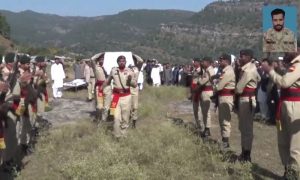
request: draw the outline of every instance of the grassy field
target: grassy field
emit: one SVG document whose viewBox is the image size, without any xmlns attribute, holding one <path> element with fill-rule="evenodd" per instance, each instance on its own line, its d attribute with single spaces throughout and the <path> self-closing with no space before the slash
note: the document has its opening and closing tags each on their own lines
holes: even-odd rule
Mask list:
<svg viewBox="0 0 300 180">
<path fill-rule="evenodd" d="M 54 129 L 50 130 L 49 135 L 41 137 L 37 145 L 35 153 L 24 160 L 28 163 L 17 179 L 124 179 L 214 179 L 253 179 L 250 164 L 230 163 L 222 161 L 222 157 L 216 145 L 204 143 L 189 131 L 183 127 L 174 125 L 167 117 L 173 111 L 167 107 L 170 102 L 186 98 L 186 89 L 182 88 L 165 87 L 157 88 L 146 87 L 140 97 L 139 121 L 135 130 L 130 130 L 128 138 L 117 141 L 112 137 L 109 128 L 97 128 L 88 120 L 84 120 L 79 123 L 72 125 L 64 125 Z"/>
</svg>

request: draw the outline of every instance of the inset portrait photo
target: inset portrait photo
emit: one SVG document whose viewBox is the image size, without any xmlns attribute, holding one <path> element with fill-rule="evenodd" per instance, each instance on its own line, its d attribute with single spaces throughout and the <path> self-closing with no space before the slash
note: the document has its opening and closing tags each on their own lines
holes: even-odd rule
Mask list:
<svg viewBox="0 0 300 180">
<path fill-rule="evenodd" d="M 263 52 L 295 52 L 297 48 L 297 8 L 294 6 L 281 6 L 267 5 L 269 6 L 264 6 L 263 11 Z"/>
</svg>

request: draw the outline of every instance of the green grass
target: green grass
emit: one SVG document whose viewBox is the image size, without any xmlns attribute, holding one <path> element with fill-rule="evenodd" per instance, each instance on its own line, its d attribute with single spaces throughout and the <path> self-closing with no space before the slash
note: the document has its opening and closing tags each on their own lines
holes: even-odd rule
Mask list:
<svg viewBox="0 0 300 180">
<path fill-rule="evenodd" d="M 252 179 L 250 171 L 250 165 L 232 164 L 221 161 L 222 157 L 218 152 L 216 145 L 205 144 L 184 128 L 172 124 L 166 117 L 168 109 L 167 104 L 171 101 L 185 98 L 185 89 L 172 87 L 152 88 L 148 87 L 141 93 L 140 114 L 140 121 L 136 130 L 130 130 L 128 137 L 117 141 L 112 137 L 110 131 L 104 128 L 97 128 L 86 119 L 77 124 L 67 125 L 51 130 L 49 136 L 44 136 L 40 139 L 35 152 L 32 156 L 28 157 L 29 163 L 22 172 L 19 179 L 92 179 L 192 179 Z"/>
</svg>

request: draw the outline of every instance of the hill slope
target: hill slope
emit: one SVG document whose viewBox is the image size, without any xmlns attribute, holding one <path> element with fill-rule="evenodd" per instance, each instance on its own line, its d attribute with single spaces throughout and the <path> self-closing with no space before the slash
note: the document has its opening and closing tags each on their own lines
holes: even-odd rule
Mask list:
<svg viewBox="0 0 300 180">
<path fill-rule="evenodd" d="M 201 11 L 197 13 L 175 10 L 128 10 L 115 15 L 94 17 L 65 17 L 28 11 L 17 13 L 6 11 L 0 11 L 6 18 L 11 27 L 11 37 L 20 44 L 39 47 L 54 47 L 90 56 L 95 53 L 101 51 L 114 51 L 127 50 L 136 52 L 145 58 L 155 58 L 165 61 L 185 62 L 192 57 L 197 56 L 204 56 L 208 55 L 216 57 L 223 51 L 237 54 L 241 48 L 251 48 L 255 50 L 257 56 L 262 55 L 261 48 L 262 31 L 261 24 L 261 11 L 264 4 L 264 0 L 257 0 L 251 1 L 242 0 L 238 1 L 219 1 L 210 4 Z M 269 3 L 276 4 L 282 4 L 282 0 L 273 0 Z M 295 4 L 299 7 L 300 2 L 293 0 L 288 3 Z"/>
</svg>

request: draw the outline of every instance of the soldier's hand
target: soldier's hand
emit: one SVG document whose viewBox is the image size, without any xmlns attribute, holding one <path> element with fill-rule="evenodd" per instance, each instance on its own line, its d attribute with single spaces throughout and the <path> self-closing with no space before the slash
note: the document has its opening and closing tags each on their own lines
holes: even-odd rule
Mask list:
<svg viewBox="0 0 300 180">
<path fill-rule="evenodd" d="M 0 82 L 0 92 L 8 92 L 9 88 L 9 85 L 3 82 Z"/>
<path fill-rule="evenodd" d="M 23 83 L 29 83 L 31 81 L 32 75 L 29 73 L 24 73 L 20 78 L 20 82 Z"/>
<path fill-rule="evenodd" d="M 128 81 L 130 82 L 132 80 L 132 76 L 130 75 L 128 75 Z"/>
</svg>

